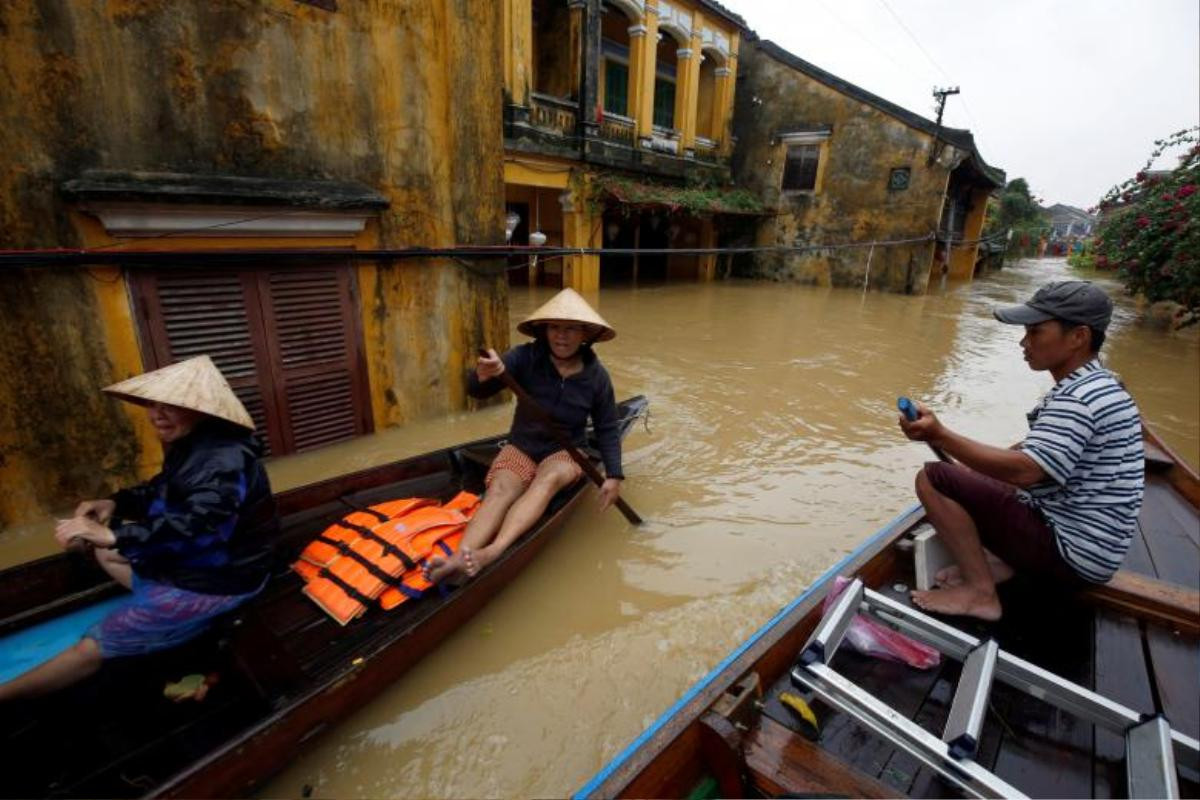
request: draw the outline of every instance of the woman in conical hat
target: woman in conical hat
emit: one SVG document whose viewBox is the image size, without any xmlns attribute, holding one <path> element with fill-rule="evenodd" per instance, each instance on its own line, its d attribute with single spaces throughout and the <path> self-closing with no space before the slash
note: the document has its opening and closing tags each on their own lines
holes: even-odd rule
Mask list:
<svg viewBox="0 0 1200 800">
<path fill-rule="evenodd" d="M 610 377 L 591 346 L 615 338 L 615 330 L 572 288 L 562 290 L 518 325 L 518 331 L 534 339 L 499 356 L 494 350 L 480 359 L 469 379 L 468 393 L 481 399 L 496 394 L 504 386 L 497 376 L 506 371 L 566 431 L 574 446 L 583 447 L 588 417 L 592 421 L 607 476 L 599 492 L 602 510 L 617 500 L 623 478 L 617 406 Z M 426 575 L 435 582 L 462 583 L 500 555 L 541 517 L 554 495 L 582 477 L 582 470 L 537 419 L 518 404 L 508 442 L 494 460 L 485 481 L 488 491 L 465 532 L 461 548 L 452 557 L 431 559 Z"/>
<path fill-rule="evenodd" d="M 42 693 L 66 686 L 91 674 L 108 658 L 141 654 L 178 645 L 204 631 L 214 618 L 240 605 L 264 587 L 271 565 L 271 539 L 277 528 L 274 503 L 252 434 L 254 422 L 209 356 L 199 356 L 105 387 L 106 394 L 146 407 L 149 419 L 165 449 L 162 471 L 144 484 L 121 490 L 106 499 L 80 502 L 72 518 L 58 522 L 55 535 L 62 547 L 93 549 L 97 562 L 113 579 L 133 592 L 127 602 L 92 626 L 74 646 L 0 687 L 0 700 Z"/>
</svg>

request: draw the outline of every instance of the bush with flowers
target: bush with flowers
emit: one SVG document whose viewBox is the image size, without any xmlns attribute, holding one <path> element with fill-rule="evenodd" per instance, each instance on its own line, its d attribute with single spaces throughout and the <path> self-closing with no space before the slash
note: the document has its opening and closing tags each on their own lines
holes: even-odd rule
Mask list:
<svg viewBox="0 0 1200 800">
<path fill-rule="evenodd" d="M 1155 142 L 1155 149 L 1144 168 L 1132 178 L 1110 190 L 1099 205 L 1101 219 L 1092 248 L 1097 269 L 1116 269 L 1130 294 L 1143 294 L 1150 302 L 1171 301 L 1181 306 L 1175 324 L 1180 327 L 1200 322 L 1200 127 L 1192 127 Z M 1178 166 L 1169 171 L 1152 172 L 1150 167 L 1164 152 L 1182 146 L 1186 148 Z"/>
</svg>

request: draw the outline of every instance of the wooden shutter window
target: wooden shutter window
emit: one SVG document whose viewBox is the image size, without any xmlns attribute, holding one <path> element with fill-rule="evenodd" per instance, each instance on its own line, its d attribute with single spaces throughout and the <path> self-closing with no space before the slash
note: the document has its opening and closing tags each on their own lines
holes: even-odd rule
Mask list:
<svg viewBox="0 0 1200 800">
<path fill-rule="evenodd" d="M 369 432 L 371 426 L 366 383 L 353 297 L 352 274 L 347 266 L 276 269 L 231 268 L 177 269 L 134 272 L 133 285 L 143 308 L 143 337 L 155 368 L 203 353 L 212 357 L 253 418 L 266 453 L 283 454 L 310 449 Z"/>
<path fill-rule="evenodd" d="M 276 348 L 275 377 L 290 425 L 290 450 L 299 451 L 346 439 L 365 432 L 364 413 L 355 398 L 365 393 L 365 384 L 359 385 L 356 327 L 348 323 L 353 314 L 349 269 L 312 269 L 271 271 L 267 276 L 264 308 L 269 342 Z"/>
</svg>

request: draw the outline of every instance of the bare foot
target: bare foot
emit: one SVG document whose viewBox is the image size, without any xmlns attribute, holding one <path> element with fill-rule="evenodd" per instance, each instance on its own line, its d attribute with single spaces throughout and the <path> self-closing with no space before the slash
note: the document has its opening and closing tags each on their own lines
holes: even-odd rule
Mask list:
<svg viewBox="0 0 1200 800">
<path fill-rule="evenodd" d="M 939 587 L 948 588 L 961 585 L 963 581 L 960 568 L 956 565 L 951 565 L 938 570 L 935 574 L 935 585 Z"/>
<path fill-rule="evenodd" d="M 912 600 L 921 609 L 941 614 L 970 616 L 989 621 L 999 620 L 1002 614 L 1001 605 L 994 591 L 979 590 L 967 585 L 923 591 L 915 591 L 911 593 Z"/>
<path fill-rule="evenodd" d="M 466 547 L 462 547 L 450 556 L 446 558 L 435 556 L 429 560 L 424 568 L 424 572 L 426 579 L 435 584 L 460 585 L 466 582 L 477 574 L 481 566 L 478 552 Z"/>
<path fill-rule="evenodd" d="M 986 553 L 989 568 L 994 583 L 998 584 L 1006 581 L 1013 577 L 1015 571 L 1005 562 L 990 553 Z"/>
<path fill-rule="evenodd" d="M 960 569 L 956 564 L 939 569 L 935 574 L 935 585 L 944 588 L 951 588 L 963 585 L 964 581 Z M 1014 571 L 1007 563 L 990 553 L 985 551 L 988 566 L 994 583 L 998 584 L 1007 581 L 1014 575 Z"/>
</svg>

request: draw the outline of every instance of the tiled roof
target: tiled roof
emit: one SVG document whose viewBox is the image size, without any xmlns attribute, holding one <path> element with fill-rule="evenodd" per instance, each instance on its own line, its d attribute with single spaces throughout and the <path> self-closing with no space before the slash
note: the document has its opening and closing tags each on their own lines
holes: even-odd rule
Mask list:
<svg viewBox="0 0 1200 800">
<path fill-rule="evenodd" d="M 987 180 L 999 188 L 1005 185 L 1005 172 L 987 164 L 982 157 L 969 130 L 944 127 L 940 127 L 933 121 L 921 116 L 855 85 L 800 58 L 771 41 L 758 39 L 751 32 L 745 39 L 763 52 L 778 61 L 822 83 L 839 92 L 890 115 L 911 127 L 929 134 L 938 136 L 956 147 L 970 153 L 977 169 Z"/>
</svg>

